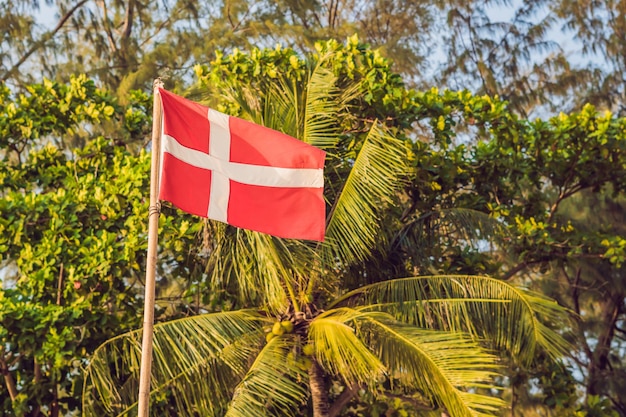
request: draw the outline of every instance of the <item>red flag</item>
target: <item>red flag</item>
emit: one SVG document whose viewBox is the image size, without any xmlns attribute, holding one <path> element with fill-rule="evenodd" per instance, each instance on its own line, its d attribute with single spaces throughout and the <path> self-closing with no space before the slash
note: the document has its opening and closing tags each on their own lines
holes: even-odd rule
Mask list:
<svg viewBox="0 0 626 417">
<path fill-rule="evenodd" d="M 159 199 L 169 201 L 179 208 L 189 213 L 221 221 L 237 227 L 258 231 L 280 237 L 323 241 L 325 228 L 325 207 L 323 197 L 323 172 L 325 152 L 285 134 L 238 118 L 229 116 L 159 88 L 163 107 L 162 162 Z"/>
</svg>

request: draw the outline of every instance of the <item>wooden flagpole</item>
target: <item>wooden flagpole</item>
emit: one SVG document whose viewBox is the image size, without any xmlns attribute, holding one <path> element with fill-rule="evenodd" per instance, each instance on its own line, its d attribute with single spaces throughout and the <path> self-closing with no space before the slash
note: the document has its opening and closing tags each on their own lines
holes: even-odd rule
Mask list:
<svg viewBox="0 0 626 417">
<path fill-rule="evenodd" d="M 153 114 L 151 158 L 150 195 L 148 241 L 146 271 L 144 307 L 144 315 L 142 335 L 142 343 L 138 407 L 138 417 L 149 417 L 150 384 L 152 361 L 154 316 L 155 302 L 155 278 L 157 258 L 158 234 L 158 225 L 160 209 L 158 198 L 159 186 L 160 162 L 162 105 L 158 89 L 164 87 L 160 79 L 155 79 L 153 86 Z"/>
</svg>

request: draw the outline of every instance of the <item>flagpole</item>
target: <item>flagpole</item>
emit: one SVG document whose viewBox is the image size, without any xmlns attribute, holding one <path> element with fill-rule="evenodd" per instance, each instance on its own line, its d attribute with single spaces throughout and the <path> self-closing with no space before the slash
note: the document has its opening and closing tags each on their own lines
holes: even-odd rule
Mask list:
<svg viewBox="0 0 626 417">
<path fill-rule="evenodd" d="M 157 257 L 158 235 L 158 225 L 160 210 L 158 199 L 159 181 L 161 129 L 162 107 L 160 96 L 158 89 L 163 87 L 161 80 L 157 78 L 153 84 L 153 114 L 151 158 L 150 196 L 148 242 L 146 270 L 143 325 L 138 407 L 138 417 L 149 417 L 150 385 L 152 358 L 155 299 L 155 277 Z"/>
</svg>

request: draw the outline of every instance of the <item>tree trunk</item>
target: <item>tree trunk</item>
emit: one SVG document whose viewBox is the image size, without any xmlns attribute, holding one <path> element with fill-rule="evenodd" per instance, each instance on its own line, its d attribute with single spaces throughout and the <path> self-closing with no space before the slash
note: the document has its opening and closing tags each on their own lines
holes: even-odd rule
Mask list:
<svg viewBox="0 0 626 417">
<path fill-rule="evenodd" d="M 328 413 L 329 417 L 334 417 L 338 416 L 343 409 L 351 400 L 358 392 L 359 388 L 360 388 L 358 384 L 354 384 L 350 386 L 346 386 L 344 390 L 339 397 L 335 399 L 334 403 L 332 405 L 329 409 Z"/>
<path fill-rule="evenodd" d="M 309 374 L 309 384 L 310 386 L 314 417 L 329 417 L 329 402 L 328 393 L 325 386 L 324 379 L 324 374 L 322 369 L 315 359 L 313 359 L 312 364 L 308 372 Z"/>
<path fill-rule="evenodd" d="M 598 336 L 598 341 L 592 354 L 588 368 L 588 374 L 587 395 L 600 395 L 604 393 L 603 389 L 606 385 L 604 379 L 604 373 L 609 369 L 609 357 L 611 349 L 611 344 L 614 338 L 615 332 L 615 325 L 620 314 L 624 296 L 621 294 L 616 294 L 607 300 L 603 307 L 601 318 L 601 322 L 604 327 L 603 331 Z"/>
<path fill-rule="evenodd" d="M 15 401 L 16 397 L 17 397 L 18 393 L 15 382 L 12 375 L 11 375 L 5 360 L 3 356 L 0 355 L 0 372 L 4 378 L 6 387 L 8 391 L 11 401 Z"/>
<path fill-rule="evenodd" d="M 52 393 L 53 396 L 50 408 L 50 412 L 49 417 L 59 417 L 60 413 L 58 390 L 57 378 L 56 377 L 55 372 L 51 372 L 52 382 L 53 382 Z"/>
</svg>

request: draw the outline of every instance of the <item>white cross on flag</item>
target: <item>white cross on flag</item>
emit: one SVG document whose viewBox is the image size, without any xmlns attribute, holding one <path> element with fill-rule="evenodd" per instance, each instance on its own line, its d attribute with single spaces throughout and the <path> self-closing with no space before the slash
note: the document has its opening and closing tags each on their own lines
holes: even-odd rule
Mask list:
<svg viewBox="0 0 626 417">
<path fill-rule="evenodd" d="M 258 231 L 280 237 L 323 241 L 325 230 L 325 206 L 323 198 L 323 172 L 325 152 L 288 135 L 238 118 L 229 116 L 159 88 L 163 108 L 162 163 L 159 198 L 170 202 L 189 213 L 221 221 L 237 227 Z"/>
</svg>

